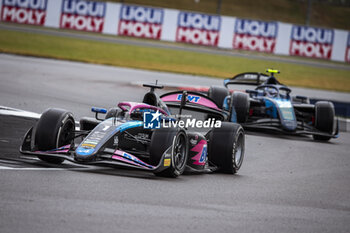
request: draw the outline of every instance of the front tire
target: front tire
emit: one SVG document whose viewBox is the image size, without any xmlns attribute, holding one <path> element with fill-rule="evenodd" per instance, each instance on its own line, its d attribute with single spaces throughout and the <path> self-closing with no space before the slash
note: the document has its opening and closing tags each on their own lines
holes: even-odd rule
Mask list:
<svg viewBox="0 0 350 233">
<path fill-rule="evenodd" d="M 58 148 L 62 146 L 67 145 L 71 143 L 73 139 L 72 135 L 75 128 L 75 124 L 74 119 L 72 113 L 66 111 L 62 109 L 47 109 L 41 116 L 36 126 L 35 137 L 35 145 L 39 151 L 45 151 Z M 43 161 L 55 164 L 61 164 L 65 159 L 59 158 L 50 157 L 43 155 L 38 155 L 38 158 Z"/>
<path fill-rule="evenodd" d="M 243 128 L 238 124 L 227 122 L 222 122 L 221 128 L 213 128 L 209 135 L 209 139 L 208 158 L 210 162 L 211 162 L 219 168 L 219 170 L 225 173 L 234 174 L 239 170 L 243 162 L 245 149 L 245 136 Z"/>
<path fill-rule="evenodd" d="M 230 119 L 232 119 L 232 116 L 233 108 L 235 109 L 237 121 L 239 123 L 245 123 L 247 120 L 249 114 L 249 110 L 250 106 L 249 97 L 246 93 L 238 92 L 234 92 L 231 96 L 230 115 Z"/>
<path fill-rule="evenodd" d="M 176 178 L 184 172 L 187 162 L 188 156 L 188 152 L 187 135 L 185 131 L 174 128 L 162 128 L 154 131 L 153 133 L 150 146 L 150 163 L 155 166 L 158 165 L 165 151 L 170 147 L 172 147 L 172 154 L 171 163 L 170 167 L 158 173 L 155 173 L 155 175 L 160 176 Z"/>
<path fill-rule="evenodd" d="M 325 133 L 332 134 L 333 130 L 334 120 L 335 116 L 335 112 L 333 103 L 328 101 L 317 101 L 315 105 L 315 128 Z M 330 140 L 331 136 L 313 135 L 314 140 L 326 141 Z"/>
</svg>

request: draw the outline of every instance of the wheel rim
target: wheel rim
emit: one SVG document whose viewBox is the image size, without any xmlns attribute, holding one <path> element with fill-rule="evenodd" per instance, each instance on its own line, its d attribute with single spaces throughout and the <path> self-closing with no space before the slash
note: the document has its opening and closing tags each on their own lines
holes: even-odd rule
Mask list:
<svg viewBox="0 0 350 233">
<path fill-rule="evenodd" d="M 241 133 L 239 133 L 237 141 L 235 141 L 233 145 L 232 158 L 233 165 L 234 165 L 239 168 L 241 164 L 243 156 L 244 151 L 243 138 L 243 134 Z"/>
<path fill-rule="evenodd" d="M 58 133 L 57 144 L 57 148 L 63 146 L 64 146 L 70 143 L 72 139 L 72 132 L 74 129 L 74 123 L 70 120 L 66 122 L 65 123 L 60 129 Z"/>
<path fill-rule="evenodd" d="M 174 167 L 179 170 L 184 166 L 186 158 L 186 138 L 184 134 L 182 133 L 176 137 L 174 145 L 174 149 L 173 153 L 174 157 Z"/>
</svg>

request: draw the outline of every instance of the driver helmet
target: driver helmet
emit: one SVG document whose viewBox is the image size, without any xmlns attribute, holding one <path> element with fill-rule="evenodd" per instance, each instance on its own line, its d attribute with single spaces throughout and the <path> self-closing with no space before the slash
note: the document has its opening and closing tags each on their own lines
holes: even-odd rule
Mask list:
<svg viewBox="0 0 350 233">
<path fill-rule="evenodd" d="M 275 88 L 273 88 L 267 87 L 265 90 L 268 95 L 269 96 L 273 97 L 277 96 L 278 92 Z"/>
</svg>

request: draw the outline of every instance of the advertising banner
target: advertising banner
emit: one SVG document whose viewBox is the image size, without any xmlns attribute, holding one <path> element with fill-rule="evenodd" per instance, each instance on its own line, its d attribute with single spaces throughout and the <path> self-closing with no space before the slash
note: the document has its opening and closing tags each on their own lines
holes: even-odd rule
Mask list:
<svg viewBox="0 0 350 233">
<path fill-rule="evenodd" d="M 91 0 L 0 0 L 0 21 L 14 23 L 36 25 L 54 28 L 58 28 L 125 36 L 184 43 L 224 48 L 224 49 L 247 50 L 281 55 L 306 57 L 350 63 L 350 32 L 338 29 L 329 29 L 296 25 L 280 22 L 270 22 L 207 14 L 170 9 Z"/>
<path fill-rule="evenodd" d="M 68 29 L 72 29 L 76 30 L 94 32 L 102 32 L 104 23 L 104 18 L 106 10 L 106 2 L 96 2 L 81 0 L 63 0 L 62 5 L 62 9 L 60 19 L 60 28 Z"/>
<path fill-rule="evenodd" d="M 178 16 L 177 28 L 176 33 L 176 41 L 181 42 L 201 45 L 212 46 L 216 46 L 218 45 L 220 30 L 220 26 L 221 20 L 220 16 L 203 14 L 190 12 L 180 12 Z"/>
<path fill-rule="evenodd" d="M 334 29 L 327 29 L 311 27 L 303 26 L 299 26 L 293 25 L 291 35 L 290 47 L 289 51 L 289 55 L 308 57 L 324 59 L 329 59 L 331 58 L 333 42 L 334 33 Z"/>
<path fill-rule="evenodd" d="M 121 35 L 159 40 L 161 37 L 164 12 L 163 9 L 147 7 L 140 6 L 126 5 L 122 5 L 120 15 L 119 25 L 118 30 L 118 34 Z"/>
<path fill-rule="evenodd" d="M 47 0 L 2 0 L 1 13 L 1 21 L 3 21 L 23 24 L 40 25 L 44 25 L 45 21 L 47 4 Z"/>
<path fill-rule="evenodd" d="M 275 22 L 266 22 L 254 20 L 236 19 L 234 32 L 235 32 L 233 40 L 233 49 L 240 49 L 254 51 L 264 52 L 269 53 L 273 53 L 275 48 L 278 31 L 278 24 Z"/>
</svg>

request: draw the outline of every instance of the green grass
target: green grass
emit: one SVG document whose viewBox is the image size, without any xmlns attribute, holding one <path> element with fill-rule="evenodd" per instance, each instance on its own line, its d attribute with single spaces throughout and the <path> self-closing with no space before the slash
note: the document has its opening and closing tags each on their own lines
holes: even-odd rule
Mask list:
<svg viewBox="0 0 350 233">
<path fill-rule="evenodd" d="M 234 16 L 244 18 L 272 21 L 279 21 L 297 24 L 305 24 L 306 19 L 307 5 L 308 1 L 286 0 L 222 0 L 221 13 L 223 15 Z M 313 0 L 312 8 L 312 12 L 310 20 L 310 25 L 315 26 L 336 28 L 350 30 L 349 16 L 350 14 L 350 7 L 343 7 L 330 4 L 325 1 L 323 3 Z M 98 0 L 102 1 L 123 2 L 127 4 L 135 4 L 160 7 L 180 9 L 183 10 L 204 12 L 211 14 L 216 14 L 218 0 L 201 0 L 197 3 L 193 0 L 111 0 Z"/>
<path fill-rule="evenodd" d="M 0 30 L 0 52 L 53 58 L 86 62 L 93 63 L 152 70 L 201 75 L 223 78 L 231 77 L 235 74 L 242 72 L 253 71 L 263 71 L 268 67 L 277 68 L 281 70 L 280 81 L 287 85 L 350 92 L 350 71 L 325 68 L 317 68 L 308 66 L 269 61 L 228 56 L 207 54 L 169 49 L 152 48 L 139 46 L 117 44 L 102 42 L 45 35 L 4 30 Z"/>
</svg>

